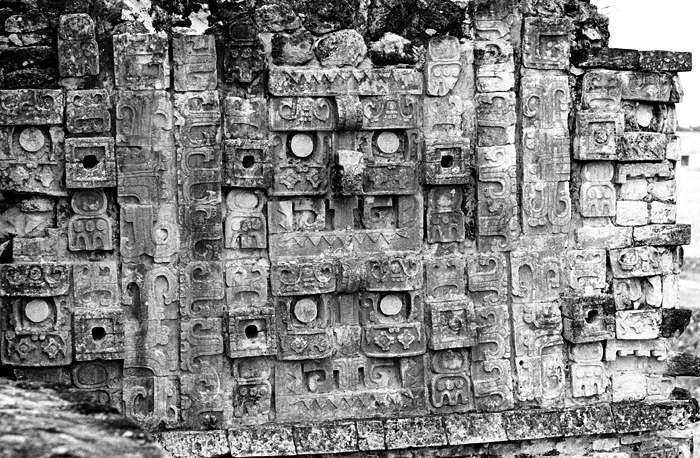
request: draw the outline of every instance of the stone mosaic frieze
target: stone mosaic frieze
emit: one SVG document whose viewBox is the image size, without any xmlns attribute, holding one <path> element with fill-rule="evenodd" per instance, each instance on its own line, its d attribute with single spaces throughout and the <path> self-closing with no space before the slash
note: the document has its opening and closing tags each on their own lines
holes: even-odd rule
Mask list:
<svg viewBox="0 0 700 458">
<path fill-rule="evenodd" d="M 693 371 L 680 369 L 669 342 L 689 323 L 677 293 L 683 246 L 690 242 L 690 226 L 676 223 L 676 164 L 680 157 L 674 108 L 682 93 L 677 72 L 690 70 L 690 57 L 682 53 L 619 51 L 585 41 L 586 18 L 559 0 L 477 0 L 468 8 L 444 1 L 461 16 L 457 29 L 426 34 L 420 46 L 387 52 L 392 36 L 372 37 L 363 28 L 325 24 L 312 9 L 301 15 L 284 2 L 256 6 L 199 35 L 192 29 L 152 32 L 124 27 L 107 34 L 87 13 L 62 14 L 56 22 L 59 87 L 0 88 L 0 191 L 20 203 L 30 229 L 14 238 L 0 264 L 0 361 L 27 379 L 69 383 L 161 435 L 164 446 L 180 457 L 189 448 L 237 456 L 337 453 L 452 446 L 606 434 L 617 435 L 679 428 L 697 416 L 697 406 L 674 391 L 674 377 Z M 22 34 L 24 20 L 9 18 L 4 29 Z M 379 20 L 383 14 L 373 1 L 368 16 Z"/>
</svg>

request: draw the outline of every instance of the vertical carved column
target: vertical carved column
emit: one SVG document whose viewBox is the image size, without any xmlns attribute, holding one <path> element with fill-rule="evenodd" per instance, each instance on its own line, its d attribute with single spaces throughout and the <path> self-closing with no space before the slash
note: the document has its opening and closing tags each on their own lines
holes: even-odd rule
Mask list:
<svg viewBox="0 0 700 458">
<path fill-rule="evenodd" d="M 558 299 L 566 286 L 563 253 L 567 246 L 567 235 L 569 228 L 572 212 L 569 185 L 571 169 L 569 128 L 570 94 L 570 81 L 566 71 L 569 67 L 569 33 L 571 25 L 561 9 L 543 13 L 538 7 L 527 11 L 534 17 L 525 17 L 523 22 L 522 65 L 520 84 L 520 110 L 518 119 L 519 151 L 522 158 L 522 236 L 511 255 L 512 300 L 515 365 L 516 398 L 520 402 L 542 406 L 561 406 L 566 392 L 566 358 L 562 333 L 562 315 Z"/>
<path fill-rule="evenodd" d="M 180 405 L 178 385 L 179 348 L 177 255 L 179 246 L 176 195 L 176 160 L 174 147 L 172 102 L 166 90 L 170 83 L 170 73 L 167 38 L 164 34 L 139 34 L 114 36 L 116 98 L 116 124 L 117 190 L 120 209 L 120 249 L 122 264 L 121 302 L 125 315 L 124 395 L 125 415 L 145 424 L 157 425 L 163 422 L 167 425 L 176 425 L 180 420 Z"/>
<path fill-rule="evenodd" d="M 512 250 L 519 233 L 518 222 L 516 151 L 515 143 L 516 111 L 514 45 L 517 41 L 518 27 L 518 15 L 511 0 L 496 1 L 479 1 L 475 3 L 473 20 L 475 40 L 476 94 L 476 149 L 477 195 L 477 242 L 478 254 L 469 258 L 467 265 L 468 288 L 475 307 L 477 339 L 472 358 L 472 375 L 474 386 L 475 404 L 478 410 L 509 410 L 513 405 L 511 322 L 508 288 L 508 255 L 503 253 Z"/>
<path fill-rule="evenodd" d="M 177 154 L 178 212 L 181 248 L 179 261 L 180 291 L 180 393 L 183 423 L 192 428 L 215 425 L 223 427 L 233 408 L 227 400 L 231 389 L 231 367 L 224 354 L 223 327 L 225 290 L 224 285 L 224 230 L 221 167 L 222 163 L 221 106 L 217 90 L 216 55 L 213 36 L 176 35 L 173 40 L 174 79 L 175 83 L 174 106 L 174 129 Z"/>
<path fill-rule="evenodd" d="M 428 386 L 431 408 L 438 412 L 465 411 L 474 409 L 472 378 L 470 372 L 470 348 L 476 344 L 476 331 L 473 300 L 466 296 L 465 273 L 465 252 L 473 248 L 476 187 L 474 165 L 474 157 L 476 134 L 474 96 L 475 91 L 474 52 L 472 43 L 462 44 L 457 38 L 445 36 L 430 39 L 425 68 L 426 96 L 423 100 L 424 131 L 425 139 L 424 182 L 427 186 L 426 220 L 428 241 L 433 257 L 426 264 L 428 282 L 426 302 L 428 309 L 426 314 L 431 334 L 430 346 L 434 353 L 429 362 Z"/>
</svg>

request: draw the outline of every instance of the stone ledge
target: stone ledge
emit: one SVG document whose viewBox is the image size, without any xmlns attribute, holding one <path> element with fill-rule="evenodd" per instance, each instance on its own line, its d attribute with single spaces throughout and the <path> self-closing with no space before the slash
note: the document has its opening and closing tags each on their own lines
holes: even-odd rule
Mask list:
<svg viewBox="0 0 700 458">
<path fill-rule="evenodd" d="M 573 53 L 571 60 L 572 64 L 584 68 L 603 68 L 615 70 L 637 70 L 658 72 L 662 71 L 671 72 L 692 72 L 692 54 L 688 52 L 654 51 L 641 51 L 617 48 L 585 48 Z"/>
<path fill-rule="evenodd" d="M 272 425 L 232 428 L 227 431 L 169 432 L 156 435 L 156 439 L 175 457 L 193 456 L 212 457 L 230 453 L 232 457 L 282 456 L 314 454 L 330 454 L 377 450 L 392 450 L 444 446 L 456 446 L 473 444 L 609 434 L 624 434 L 648 431 L 657 431 L 682 428 L 698 419 L 698 404 L 694 399 L 649 404 L 633 403 L 603 403 L 562 410 L 537 409 L 491 413 L 474 413 L 379 420 L 364 420 L 295 425 Z M 228 444 L 222 442 L 227 436 Z"/>
</svg>

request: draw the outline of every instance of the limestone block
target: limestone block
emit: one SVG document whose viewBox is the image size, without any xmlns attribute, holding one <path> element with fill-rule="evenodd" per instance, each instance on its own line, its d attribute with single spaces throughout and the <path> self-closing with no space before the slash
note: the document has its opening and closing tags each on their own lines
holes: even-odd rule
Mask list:
<svg viewBox="0 0 700 458">
<path fill-rule="evenodd" d="M 511 441 L 542 438 L 557 435 L 562 435 L 562 429 L 560 416 L 558 411 L 551 410 L 531 410 L 527 411 L 516 411 L 506 412 L 503 414 L 506 431 L 509 440 Z"/>
<path fill-rule="evenodd" d="M 599 404 L 561 411 L 560 416 L 560 420 L 564 436 L 575 436 L 593 434 L 606 434 L 613 433 L 615 429 L 612 413 L 610 406 L 605 404 Z"/>
<path fill-rule="evenodd" d="M 569 250 L 567 254 L 567 270 L 569 274 L 569 286 L 577 291 L 584 292 L 588 292 L 605 288 L 606 280 L 605 268 L 606 262 L 606 254 L 604 250 L 587 249 L 589 250 Z"/>
<path fill-rule="evenodd" d="M 617 372 L 612 375 L 612 384 L 613 402 L 638 401 L 645 399 L 647 392 L 647 379 L 645 375 L 634 372 Z"/>
<path fill-rule="evenodd" d="M 177 458 L 187 458 L 193 454 L 197 454 L 203 458 L 212 458 L 229 453 L 229 446 L 225 431 L 178 431 L 174 432 L 165 432 L 160 435 L 158 439 L 165 449 Z"/>
<path fill-rule="evenodd" d="M 62 15 L 59 20 L 58 33 L 59 71 L 62 77 L 80 77 L 88 75 L 98 75 L 100 71 L 99 60 L 99 51 L 98 44 L 95 39 L 95 26 L 92 18 L 86 13 Z"/>
<path fill-rule="evenodd" d="M 90 138 L 70 138 L 65 140 L 66 182 L 66 188 L 91 188 L 116 187 L 117 184 L 114 139 L 106 137 L 94 137 Z"/>
<path fill-rule="evenodd" d="M 503 417 L 500 413 L 488 413 L 486 414 L 450 415 L 443 417 L 447 436 L 447 440 L 450 445 L 459 445 L 506 441 L 507 437 Z"/>
<path fill-rule="evenodd" d="M 270 69 L 268 79 L 268 89 L 273 96 L 300 96 L 361 95 L 423 94 L 423 74 L 411 69 L 352 69 L 346 68 L 324 69 L 316 69 L 285 67 Z"/>
<path fill-rule="evenodd" d="M 623 90 L 622 89 L 623 82 L 620 73 L 604 70 L 593 70 L 585 73 L 583 80 L 582 95 L 582 99 L 583 107 L 602 112 L 617 112 L 620 110 Z"/>
<path fill-rule="evenodd" d="M 130 90 L 143 90 L 152 89 L 161 90 L 170 88 L 170 67 L 168 55 L 168 43 L 166 35 L 162 34 L 122 34 L 113 36 L 115 60 L 115 83 L 118 88 Z"/>
<path fill-rule="evenodd" d="M 661 202 L 651 202 L 650 207 L 650 222 L 654 224 L 673 224 L 676 222 L 677 210 L 677 206 L 674 204 L 665 203 Z"/>
<path fill-rule="evenodd" d="M 337 423 L 330 423 L 319 425 L 294 425 L 292 429 L 295 440 L 296 450 L 298 454 L 332 453 L 339 453 L 357 451 L 358 445 L 357 430 L 354 422 L 341 422 Z"/>
<path fill-rule="evenodd" d="M 111 104 L 108 92 L 104 90 L 78 90 L 76 91 L 67 91 L 66 96 L 66 128 L 68 132 L 75 134 L 106 134 L 111 132 L 112 119 L 111 112 Z"/>
<path fill-rule="evenodd" d="M 692 71 L 692 54 L 689 52 L 652 51 L 644 51 L 640 53 L 640 66 L 642 70 L 650 71 L 687 72 Z"/>
<path fill-rule="evenodd" d="M 427 239 L 429 243 L 459 242 L 464 240 L 465 234 L 464 215 L 461 210 L 463 195 L 461 188 L 451 187 L 440 187 L 431 189 L 428 198 L 426 215 L 428 227 L 427 226 L 428 235 Z"/>
<path fill-rule="evenodd" d="M 427 57 L 425 68 L 426 88 L 426 94 L 434 96 L 444 96 L 450 92 L 455 86 L 462 70 L 462 66 L 459 41 L 456 37 L 444 36 L 432 38 L 429 42 Z"/>
<path fill-rule="evenodd" d="M 663 430 L 681 427 L 693 421 L 697 415 L 697 408 L 689 401 L 669 401 L 665 402 L 650 404 L 626 403 L 612 404 L 613 414 L 617 428 L 618 433 L 627 433 L 656 430 Z"/>
<path fill-rule="evenodd" d="M 19 90 L 6 90 L 0 91 L 0 125 L 38 125 L 63 124 L 63 110 L 64 96 L 62 90 L 44 89 L 23 89 Z"/>
<path fill-rule="evenodd" d="M 280 455 L 292 455 L 296 453 L 293 435 L 291 426 L 278 425 L 270 426 L 264 425 L 246 428 L 237 427 L 227 431 L 228 442 L 232 457 L 257 457 Z"/>
<path fill-rule="evenodd" d="M 655 201 L 671 203 L 675 203 L 677 199 L 677 193 L 676 180 L 669 180 L 665 181 L 653 181 L 649 183 L 649 196 Z"/>
<path fill-rule="evenodd" d="M 668 275 L 676 273 L 678 268 L 678 262 L 677 253 L 673 250 L 646 246 L 640 247 L 615 250 L 610 250 L 610 261 L 612 268 L 614 278 L 627 278 L 660 275 Z"/>
<path fill-rule="evenodd" d="M 217 58 L 214 35 L 175 35 L 172 39 L 173 65 L 173 88 L 178 92 L 211 90 L 217 88 Z"/>
<path fill-rule="evenodd" d="M 616 48 L 596 47 L 578 49 L 572 56 L 572 64 L 582 68 L 602 68 L 614 70 L 634 70 L 639 68 L 640 56 L 640 52 L 635 50 Z"/>
<path fill-rule="evenodd" d="M 584 164 L 581 171 L 582 179 L 580 197 L 581 215 L 587 217 L 600 217 L 615 216 L 616 212 L 616 191 L 612 183 L 614 173 L 614 169 L 612 164 L 605 162 L 589 162 Z"/>
<path fill-rule="evenodd" d="M 471 143 L 469 139 L 459 136 L 449 136 L 445 137 L 430 137 L 425 139 L 425 172 L 424 176 L 426 184 L 444 185 L 463 184 L 469 182 L 470 170 L 473 165 L 473 155 Z"/>
<path fill-rule="evenodd" d="M 662 305 L 663 299 L 662 277 L 658 276 L 649 277 L 620 279 L 613 279 L 613 290 L 617 310 L 638 309 L 646 306 L 658 308 Z"/>
<path fill-rule="evenodd" d="M 616 220 L 616 224 L 622 226 L 642 226 L 648 224 L 650 221 L 650 216 L 647 202 L 640 201 L 617 201 Z"/>
<path fill-rule="evenodd" d="M 671 161 L 678 161 L 681 159 L 682 147 L 682 138 L 678 136 L 669 136 L 667 149 L 666 152 L 666 158 Z"/>
<path fill-rule="evenodd" d="M 658 338 L 660 333 L 661 319 L 661 315 L 659 311 L 651 310 L 628 310 L 626 311 L 618 311 L 615 316 L 616 330 L 616 337 L 620 340 L 650 340 Z"/>
<path fill-rule="evenodd" d="M 675 178 L 675 168 L 672 162 L 665 161 L 660 163 L 655 163 L 651 162 L 645 163 L 623 164 L 618 164 L 616 170 L 615 183 L 625 183 L 628 179 L 637 178 Z"/>
<path fill-rule="evenodd" d="M 271 146 L 267 140 L 236 139 L 232 140 L 225 140 L 224 145 L 223 183 L 230 186 L 245 187 L 270 187 L 272 180 L 272 168 L 270 152 Z"/>
<path fill-rule="evenodd" d="M 646 179 L 631 179 L 623 183 L 619 189 L 618 197 L 622 201 L 641 201 L 645 200 L 648 194 L 648 183 Z"/>
<path fill-rule="evenodd" d="M 76 361 L 85 361 L 97 359 L 105 360 L 124 359 L 124 315 L 120 309 L 75 309 L 73 327 L 75 351 L 74 357 Z"/>
<path fill-rule="evenodd" d="M 69 296 L 36 297 L 42 295 L 37 286 L 26 285 L 22 292 L 13 293 L 17 296 L 27 295 L 35 297 L 15 297 L 9 300 L 0 317 L 0 330 L 1 334 L 0 349 L 0 357 L 3 364 L 22 367 L 42 366 L 64 366 L 71 363 L 73 355 L 73 338 L 71 330 L 73 302 Z M 3 279 L 12 271 L 5 268 L 0 273 Z M 60 275 L 60 270 L 52 271 Z M 34 273 L 39 268 L 34 266 Z M 6 290 L 0 291 L 4 296 Z M 15 266 L 9 265 L 11 269 Z"/>
<path fill-rule="evenodd" d="M 623 72 L 620 74 L 622 82 L 622 97 L 627 100 L 640 100 L 654 102 L 669 102 L 673 85 L 673 76 L 669 74 L 636 72 Z"/>
<path fill-rule="evenodd" d="M 357 430 L 358 440 L 358 448 L 360 451 L 381 450 L 386 449 L 384 425 L 382 421 L 378 420 L 355 421 Z"/>
<path fill-rule="evenodd" d="M 615 331 L 615 309 L 613 297 L 609 295 L 588 295 L 584 296 L 566 296 L 562 298 L 561 305 L 563 320 L 563 335 L 565 339 L 575 344 L 602 341 L 613 338 Z"/>
<path fill-rule="evenodd" d="M 689 245 L 691 241 L 691 226 L 686 224 L 670 224 L 666 225 L 658 224 L 654 224 L 646 226 L 634 228 L 634 237 L 635 245 L 662 246 L 666 246 Z"/>
<path fill-rule="evenodd" d="M 314 51 L 313 49 L 315 38 L 311 33 L 306 30 L 302 30 L 291 34 L 283 33 L 277 33 L 273 36 L 271 44 L 272 48 L 271 53 L 273 63 L 277 65 L 282 65 L 299 66 L 307 63 L 314 58 Z"/>
<path fill-rule="evenodd" d="M 266 136 L 267 128 L 267 99 L 262 97 L 251 97 L 245 98 L 232 96 L 228 96 L 223 99 L 224 113 L 223 132 L 226 139 L 240 140 L 247 139 L 263 140 Z"/>
<path fill-rule="evenodd" d="M 515 70 L 513 58 L 513 45 L 508 41 L 500 39 L 489 39 L 485 41 L 477 41 L 475 44 L 475 59 L 477 64 L 476 75 L 477 90 L 480 92 L 490 92 L 507 91 L 513 89 L 514 85 L 514 77 Z"/>
<path fill-rule="evenodd" d="M 591 112 L 584 111 L 577 114 L 577 135 L 574 140 L 574 158 L 581 160 L 615 160 L 617 157 L 617 147 L 618 139 L 622 137 L 624 125 L 624 118 L 621 113 Z"/>
<path fill-rule="evenodd" d="M 358 66 L 366 56 L 367 50 L 363 37 L 355 30 L 350 29 L 333 32 L 325 36 L 316 43 L 314 48 L 314 52 L 321 65 L 325 67 L 335 67 Z"/>
<path fill-rule="evenodd" d="M 388 449 L 402 449 L 410 447 L 425 447 L 440 446 L 448 444 L 442 420 L 438 417 L 422 417 L 420 418 L 394 419 L 387 420 L 385 424 L 386 432 L 386 444 Z"/>
<path fill-rule="evenodd" d="M 558 19 L 526 18 L 524 26 L 523 63 L 527 68 L 546 69 L 564 69 L 569 67 L 570 49 L 568 35 L 572 25 L 569 20 L 564 18 Z"/>
<path fill-rule="evenodd" d="M 668 275 L 663 278 L 663 308 L 674 309 L 680 305 L 679 275 Z"/>
<path fill-rule="evenodd" d="M 592 226 L 585 226 L 576 230 L 576 249 L 595 248 L 605 248 L 610 249 L 631 247 L 633 243 L 633 228 L 627 227 L 603 226 L 604 227 Z"/>
<path fill-rule="evenodd" d="M 665 159 L 668 142 L 666 134 L 644 133 L 634 133 L 628 132 L 622 137 L 622 141 L 618 150 L 618 161 L 660 161 Z"/>
</svg>

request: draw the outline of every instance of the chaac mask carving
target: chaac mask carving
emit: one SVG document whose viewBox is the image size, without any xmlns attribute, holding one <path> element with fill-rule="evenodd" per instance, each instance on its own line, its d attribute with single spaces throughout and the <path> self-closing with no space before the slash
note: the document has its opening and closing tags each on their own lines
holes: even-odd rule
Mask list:
<svg viewBox="0 0 700 458">
<path fill-rule="evenodd" d="M 291 7 L 267 7 L 252 16 L 240 15 L 214 34 L 115 34 L 113 68 L 101 64 L 92 18 L 83 13 L 60 16 L 57 67 L 69 90 L 32 88 L 0 91 L 0 190 L 11 195 L 42 195 L 53 217 L 45 234 L 16 237 L 8 263 L 0 265 L 1 361 L 27 378 L 68 382 L 147 427 L 187 429 L 254 427 L 314 421 L 383 419 L 450 414 L 527 415 L 627 401 L 667 401 L 674 381 L 652 370 L 668 356 L 664 327 L 677 303 L 682 244 L 689 243 L 689 227 L 675 224 L 675 110 L 682 56 L 666 55 L 657 71 L 592 63 L 578 52 L 582 20 L 557 1 L 478 1 L 469 12 L 460 37 L 438 33 L 427 41 L 417 65 L 375 65 L 370 57 L 381 51 L 383 42 L 366 43 L 359 30 L 305 30 Z M 633 375 L 640 389 L 630 396 L 618 386 Z M 553 435 L 562 427 L 544 423 Z"/>
</svg>

